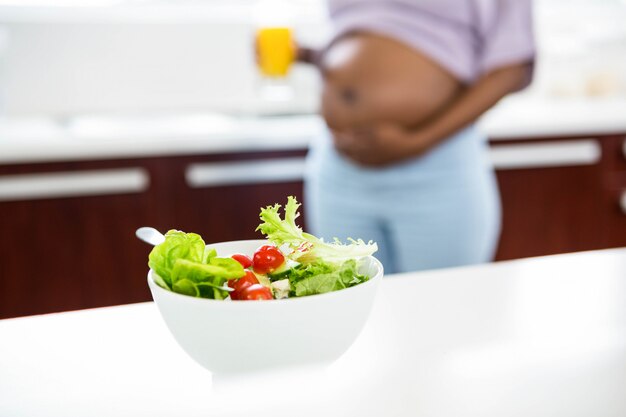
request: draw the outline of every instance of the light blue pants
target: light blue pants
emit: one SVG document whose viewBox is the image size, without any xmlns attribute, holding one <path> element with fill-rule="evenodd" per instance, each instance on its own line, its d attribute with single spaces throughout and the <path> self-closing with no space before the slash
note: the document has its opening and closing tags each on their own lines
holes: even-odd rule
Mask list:
<svg viewBox="0 0 626 417">
<path fill-rule="evenodd" d="M 344 240 L 349 237 L 376 241 L 380 249 L 375 256 L 383 263 L 386 273 L 414 271 L 488 262 L 494 255 L 500 231 L 500 201 L 495 175 L 488 158 L 486 140 L 473 126 L 449 138 L 424 156 L 383 169 L 364 168 L 354 164 L 337 153 L 328 134 L 313 143 L 308 156 L 305 180 L 305 206 L 309 230 L 328 241 L 334 237 Z"/>
</svg>

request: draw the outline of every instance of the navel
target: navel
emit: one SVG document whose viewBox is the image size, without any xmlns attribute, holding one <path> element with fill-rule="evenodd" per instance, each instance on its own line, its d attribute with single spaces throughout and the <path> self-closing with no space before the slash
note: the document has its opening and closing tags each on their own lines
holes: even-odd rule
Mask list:
<svg viewBox="0 0 626 417">
<path fill-rule="evenodd" d="M 343 102 L 349 105 L 353 105 L 357 103 L 358 101 L 358 95 L 357 91 L 353 88 L 347 87 L 349 88 L 344 88 L 340 91 L 340 95 Z"/>
</svg>

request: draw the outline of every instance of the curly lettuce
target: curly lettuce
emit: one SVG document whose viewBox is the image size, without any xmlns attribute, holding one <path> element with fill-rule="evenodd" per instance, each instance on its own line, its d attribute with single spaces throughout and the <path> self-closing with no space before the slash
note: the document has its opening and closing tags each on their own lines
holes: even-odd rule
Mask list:
<svg viewBox="0 0 626 417">
<path fill-rule="evenodd" d="M 335 238 L 333 242 L 326 242 L 308 233 L 303 232 L 301 228 L 295 222 L 299 215 L 298 209 L 300 205 L 293 196 L 289 196 L 284 209 L 284 220 L 279 213 L 282 205 L 278 204 L 261 209 L 260 218 L 262 222 L 256 229 L 266 236 L 269 241 L 282 249 L 286 247 L 291 251 L 287 256 L 293 260 L 305 264 L 321 259 L 327 262 L 340 262 L 350 259 L 357 259 L 372 255 L 378 249 L 376 243 L 370 241 L 366 243 L 362 240 L 349 239 L 347 244 L 342 243 L 339 239 Z"/>
<path fill-rule="evenodd" d="M 283 250 L 288 258 L 299 263 L 299 265 L 287 271 L 285 275 L 280 277 L 289 279 L 291 296 L 303 296 L 326 293 L 343 289 L 367 281 L 368 277 L 359 273 L 358 268 L 360 259 L 371 255 L 377 251 L 377 243 L 349 239 L 347 245 L 335 238 L 333 242 L 328 243 L 304 231 L 296 224 L 296 220 L 299 216 L 298 209 L 300 205 L 295 198 L 290 196 L 284 209 L 284 219 L 279 212 L 282 207 L 278 204 L 261 209 L 260 218 L 262 222 L 257 229 L 266 236 L 269 241 Z"/>
</svg>

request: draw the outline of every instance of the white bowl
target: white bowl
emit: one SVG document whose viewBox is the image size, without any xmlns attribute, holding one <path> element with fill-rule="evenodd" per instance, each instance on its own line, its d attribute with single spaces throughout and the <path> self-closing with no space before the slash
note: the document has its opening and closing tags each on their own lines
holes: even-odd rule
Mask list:
<svg viewBox="0 0 626 417">
<path fill-rule="evenodd" d="M 148 283 L 153 297 L 169 329 L 182 348 L 199 364 L 216 374 L 229 374 L 332 362 L 339 357 L 350 347 L 361 331 L 370 313 L 378 285 L 383 275 L 383 267 L 375 257 L 368 257 L 360 272 L 370 276 L 369 280 L 353 287 L 329 293 L 281 300 L 247 301 L 214 300 L 186 296 L 163 289 L 154 282 L 151 269 L 148 275 Z M 216 249 L 219 256 L 229 256 L 235 253 L 251 254 L 266 241 L 262 240 L 246 240 L 207 245 Z"/>
</svg>

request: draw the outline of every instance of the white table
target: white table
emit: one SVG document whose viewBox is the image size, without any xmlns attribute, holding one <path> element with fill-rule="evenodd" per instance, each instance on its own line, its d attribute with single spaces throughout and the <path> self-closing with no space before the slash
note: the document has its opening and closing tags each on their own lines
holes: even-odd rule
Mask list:
<svg viewBox="0 0 626 417">
<path fill-rule="evenodd" d="M 211 374 L 192 362 L 174 342 L 153 304 L 149 303 L 0 321 L 0 417 L 77 416 L 314 416 L 472 416 L 525 417 L 626 416 L 626 248 L 524 260 L 489 265 L 392 276 L 384 281 L 370 320 L 356 343 L 339 361 L 324 371 L 283 375 L 264 385 L 262 377 L 212 382 Z M 270 395 L 264 390 L 283 384 Z"/>
</svg>

